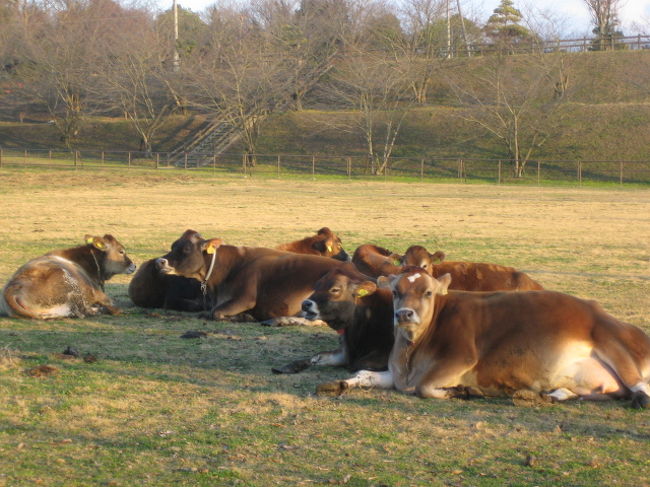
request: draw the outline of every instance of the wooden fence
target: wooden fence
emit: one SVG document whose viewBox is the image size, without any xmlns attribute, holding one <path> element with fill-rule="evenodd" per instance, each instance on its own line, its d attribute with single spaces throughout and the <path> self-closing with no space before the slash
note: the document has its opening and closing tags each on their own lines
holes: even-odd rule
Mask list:
<svg viewBox="0 0 650 487">
<path fill-rule="evenodd" d="M 418 158 L 393 158 L 384 174 L 372 174 L 372 167 L 365 156 L 282 154 L 252 154 L 231 153 L 214 156 L 205 155 L 208 162 L 199 167 L 192 167 L 184 157 L 174 165 L 168 153 L 147 154 L 135 151 L 66 151 L 42 149 L 0 149 L 0 169 L 51 167 L 78 170 L 86 168 L 104 168 L 118 170 L 140 169 L 166 171 L 189 171 L 235 177 L 284 178 L 306 177 L 314 179 L 321 178 L 398 180 L 415 181 L 433 180 L 482 181 L 498 183 L 526 182 L 536 184 L 547 182 L 570 182 L 574 183 L 595 182 L 650 184 L 650 160 L 535 160 L 528 163 L 522 177 L 515 177 L 512 162 L 503 159 L 447 158 L 424 157 Z"/>
</svg>

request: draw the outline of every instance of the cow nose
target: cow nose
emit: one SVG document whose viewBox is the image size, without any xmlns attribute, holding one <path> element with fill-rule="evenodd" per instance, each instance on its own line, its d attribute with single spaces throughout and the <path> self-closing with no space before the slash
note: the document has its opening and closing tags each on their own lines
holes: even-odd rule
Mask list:
<svg viewBox="0 0 650 487">
<path fill-rule="evenodd" d="M 395 312 L 395 317 L 399 323 L 409 323 L 414 321 L 415 314 L 414 310 L 406 308 L 402 308 Z"/>
<path fill-rule="evenodd" d="M 308 299 L 303 301 L 301 307 L 304 312 L 311 312 L 314 306 L 314 302 Z"/>
<path fill-rule="evenodd" d="M 157 258 L 155 262 L 156 266 L 158 269 L 162 269 L 168 266 L 168 262 L 167 259 L 163 258 Z"/>
</svg>

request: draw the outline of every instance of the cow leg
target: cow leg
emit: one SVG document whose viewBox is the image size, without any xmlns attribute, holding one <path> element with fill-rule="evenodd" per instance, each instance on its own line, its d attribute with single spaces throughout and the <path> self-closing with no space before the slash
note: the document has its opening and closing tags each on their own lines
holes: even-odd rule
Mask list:
<svg viewBox="0 0 650 487">
<path fill-rule="evenodd" d="M 648 383 L 650 376 L 650 363 L 647 359 L 642 364 L 638 355 L 647 355 L 650 350 L 650 344 L 644 333 L 633 327 L 623 330 L 619 326 L 615 326 L 607 322 L 595 327 L 594 332 L 595 350 L 596 356 L 612 369 L 618 378 L 631 393 L 632 406 L 636 408 L 645 408 L 650 407 L 650 387 Z M 631 350 L 636 351 L 638 356 L 633 356 Z"/>
<path fill-rule="evenodd" d="M 286 316 L 282 317 L 274 318 L 262 321 L 261 324 L 264 326 L 278 326 L 276 327 L 285 326 L 327 326 L 327 323 L 321 320 L 310 320 L 306 318 L 297 316 Z"/>
<path fill-rule="evenodd" d="M 347 365 L 349 361 L 349 355 L 347 345 L 344 337 L 339 337 L 340 345 L 340 349 L 333 351 L 321 352 L 311 357 L 310 362 L 311 365 L 326 366 L 340 366 Z"/>
<path fill-rule="evenodd" d="M 451 351 L 450 356 L 459 358 L 450 359 L 438 358 L 435 361 L 436 365 L 426 374 L 419 384 L 415 384 L 415 394 L 424 398 L 431 398 L 444 399 L 458 396 L 457 391 L 459 386 L 464 386 L 470 384 L 463 384 L 462 379 L 463 375 L 473 369 L 477 362 L 474 350 L 467 350 L 456 354 Z"/>
<path fill-rule="evenodd" d="M 376 372 L 367 370 L 361 370 L 349 379 L 342 380 L 321 384 L 317 388 L 316 392 L 320 395 L 339 395 L 349 389 L 361 387 L 368 388 L 390 389 L 394 387 L 394 383 L 393 376 L 391 371 Z"/>
</svg>

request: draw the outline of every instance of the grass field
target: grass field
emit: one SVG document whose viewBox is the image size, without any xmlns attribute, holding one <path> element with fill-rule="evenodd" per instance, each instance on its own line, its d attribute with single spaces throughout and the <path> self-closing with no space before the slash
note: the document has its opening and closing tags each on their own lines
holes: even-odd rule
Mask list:
<svg viewBox="0 0 650 487">
<path fill-rule="evenodd" d="M 425 401 L 390 391 L 353 391 L 337 399 L 314 396 L 316 384 L 348 375 L 341 369 L 309 369 L 300 375 L 273 375 L 270 368 L 336 346 L 336 333 L 323 328 L 265 328 L 258 325 L 208 322 L 188 314 L 137 309 L 127 298 L 128 276 L 117 276 L 106 288 L 126 313 L 81 320 L 66 319 L 44 322 L 0 318 L 0 486 L 46 485 L 51 486 L 221 485 L 476 486 L 553 486 L 648 485 L 650 477 L 650 412 L 629 409 L 624 402 L 572 403 L 537 408 L 517 407 L 509 399 Z M 525 269 L 546 287 L 597 300 L 611 313 L 650 332 L 650 189 L 528 187 L 406 183 L 226 180 L 170 172 L 163 174 L 4 169 L 0 173 L 0 277 L 4 283 L 20 264 L 49 250 L 81 244 L 84 234 L 112 234 L 123 243 L 136 263 L 161 254 L 187 227 L 234 244 L 270 246 L 305 236 L 326 225 L 339 233 L 348 251 L 370 241 L 402 252 L 413 242 L 446 252 L 449 260 L 489 261 Z M 96 362 L 65 358 L 61 353 L 68 345 L 98 358 Z M 207 338 L 190 340 L 179 338 L 186 330 L 206 330 Z M 46 364 L 53 372 L 37 378 L 25 371 Z"/>
</svg>

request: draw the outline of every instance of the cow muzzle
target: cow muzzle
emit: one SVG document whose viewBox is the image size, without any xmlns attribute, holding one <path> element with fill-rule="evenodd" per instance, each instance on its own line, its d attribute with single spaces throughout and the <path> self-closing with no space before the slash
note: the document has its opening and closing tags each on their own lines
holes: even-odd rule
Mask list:
<svg viewBox="0 0 650 487">
<path fill-rule="evenodd" d="M 303 312 L 305 317 L 309 320 L 314 321 L 319 318 L 319 310 L 317 305 L 313 300 L 307 299 L 302 302 L 301 308 Z"/>
<path fill-rule="evenodd" d="M 131 274 L 135 272 L 137 267 L 135 263 L 131 262 L 127 268 L 125 272 L 125 274 Z"/>
<path fill-rule="evenodd" d="M 170 266 L 168 260 L 164 258 L 159 258 L 155 260 L 155 264 L 159 272 L 165 274 L 173 274 L 175 270 L 174 268 Z"/>
<path fill-rule="evenodd" d="M 420 323 L 420 318 L 417 312 L 411 308 L 399 308 L 395 313 L 395 320 L 397 325 L 418 324 Z"/>
</svg>

